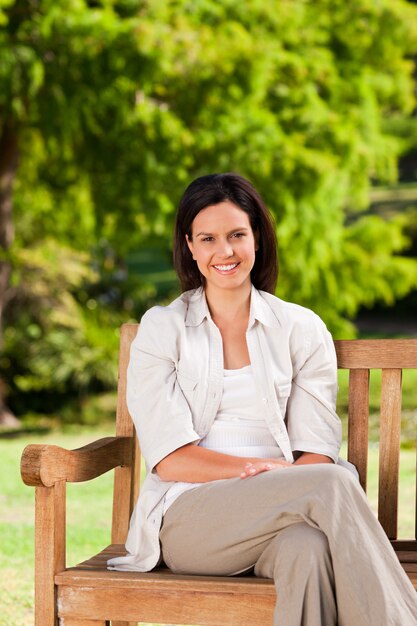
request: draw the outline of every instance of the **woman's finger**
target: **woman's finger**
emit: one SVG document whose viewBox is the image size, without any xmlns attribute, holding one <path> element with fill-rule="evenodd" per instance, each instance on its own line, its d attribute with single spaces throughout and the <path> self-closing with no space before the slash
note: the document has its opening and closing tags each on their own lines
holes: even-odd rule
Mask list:
<svg viewBox="0 0 417 626">
<path fill-rule="evenodd" d="M 283 463 L 277 461 L 273 463 L 269 462 L 265 463 L 250 463 L 246 464 L 244 469 L 241 473 L 239 477 L 244 478 L 258 474 L 262 472 L 267 471 L 274 469 L 282 469 L 286 467 L 286 466 L 291 464 L 285 462 Z"/>
</svg>

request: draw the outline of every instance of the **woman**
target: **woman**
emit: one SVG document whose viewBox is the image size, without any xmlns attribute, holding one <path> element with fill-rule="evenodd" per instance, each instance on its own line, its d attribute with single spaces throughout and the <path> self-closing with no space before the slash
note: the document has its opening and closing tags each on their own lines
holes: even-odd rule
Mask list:
<svg viewBox="0 0 417 626">
<path fill-rule="evenodd" d="M 270 216 L 259 194 L 247 180 L 235 174 L 217 174 L 198 178 L 187 188 L 179 206 L 175 231 L 174 260 L 184 293 L 167 307 L 154 307 L 145 314 L 132 348 L 128 372 L 128 407 L 135 422 L 148 473 L 132 518 L 127 544 L 128 555 L 108 562 L 111 568 L 148 571 L 163 560 L 176 573 L 234 575 L 254 568 L 255 575 L 273 578 L 279 595 L 273 623 L 287 626 L 374 625 L 414 626 L 417 622 L 417 595 L 366 500 L 352 465 L 338 459 L 342 429 L 335 411 L 337 369 L 333 342 L 323 322 L 314 313 L 302 307 L 282 301 L 273 295 L 277 277 L 275 230 Z"/>
</svg>

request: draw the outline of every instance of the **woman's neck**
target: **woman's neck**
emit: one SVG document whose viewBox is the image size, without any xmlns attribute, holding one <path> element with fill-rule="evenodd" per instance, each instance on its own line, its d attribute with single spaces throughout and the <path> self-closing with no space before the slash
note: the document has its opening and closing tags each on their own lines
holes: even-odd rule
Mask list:
<svg viewBox="0 0 417 626">
<path fill-rule="evenodd" d="M 247 322 L 249 316 L 251 289 L 251 284 L 238 289 L 230 290 L 223 289 L 218 291 L 209 288 L 205 291 L 207 303 L 209 308 L 212 319 L 217 326 L 234 322 L 239 319 Z"/>
</svg>

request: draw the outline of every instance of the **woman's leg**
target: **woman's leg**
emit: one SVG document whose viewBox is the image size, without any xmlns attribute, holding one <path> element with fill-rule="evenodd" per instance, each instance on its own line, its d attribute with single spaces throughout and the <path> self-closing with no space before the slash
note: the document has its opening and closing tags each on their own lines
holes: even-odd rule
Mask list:
<svg viewBox="0 0 417 626">
<path fill-rule="evenodd" d="M 275 610 L 274 620 L 276 624 L 292 626 L 334 626 L 338 623 L 334 584 L 334 576 L 328 542 L 323 532 L 303 522 L 299 522 L 280 530 L 267 546 L 256 563 L 255 574 L 261 577 L 274 579 L 278 599 Z"/>
<path fill-rule="evenodd" d="M 170 568 L 177 572 L 204 574 L 235 574 L 256 565 L 278 532 L 296 523 L 303 522 L 323 532 L 328 541 L 333 568 L 338 620 L 340 626 L 415 626 L 417 622 L 417 594 L 402 568 L 382 528 L 370 508 L 365 495 L 356 480 L 347 469 L 333 465 L 317 464 L 269 471 L 248 479 L 231 479 L 212 482 L 182 494 L 166 513 L 160 535 L 164 558 Z M 274 564 L 274 577 L 278 567 L 281 584 L 288 579 L 287 586 L 297 582 L 290 579 L 291 573 L 288 562 Z M 301 599 L 304 593 L 301 588 L 298 593 Z"/>
</svg>

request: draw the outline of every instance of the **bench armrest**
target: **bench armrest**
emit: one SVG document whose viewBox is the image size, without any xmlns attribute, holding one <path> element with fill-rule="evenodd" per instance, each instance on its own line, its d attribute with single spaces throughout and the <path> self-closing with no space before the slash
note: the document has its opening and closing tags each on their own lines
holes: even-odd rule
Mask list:
<svg viewBox="0 0 417 626">
<path fill-rule="evenodd" d="M 135 438 L 127 436 L 116 436 L 103 438 L 92 443 L 75 450 L 67 450 L 56 445 L 30 444 L 23 450 L 21 461 L 21 475 L 25 485 L 51 487 L 58 481 L 77 482 L 83 482 L 94 478 L 118 466 L 131 466 L 133 459 Z"/>
</svg>

